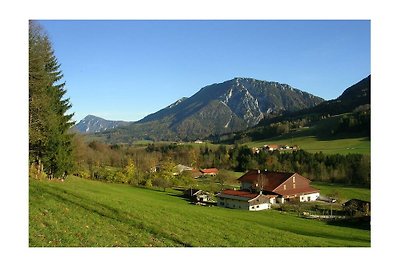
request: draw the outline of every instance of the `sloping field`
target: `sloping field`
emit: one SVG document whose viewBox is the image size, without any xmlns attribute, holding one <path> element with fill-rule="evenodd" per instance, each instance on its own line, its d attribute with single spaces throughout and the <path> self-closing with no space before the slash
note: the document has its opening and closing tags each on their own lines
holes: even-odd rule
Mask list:
<svg viewBox="0 0 400 267">
<path fill-rule="evenodd" d="M 63 182 L 36 181 L 30 178 L 29 185 L 29 246 L 34 247 L 40 246 L 92 247 L 96 246 L 107 247 L 117 246 L 130 247 L 173 246 L 214 247 L 263 247 L 310 246 L 314 247 L 327 246 L 370 246 L 370 231 L 329 225 L 323 222 L 305 219 L 275 211 L 252 212 L 214 207 L 204 207 L 191 205 L 175 191 L 164 192 L 116 184 L 108 184 L 72 177 Z"/>
<path fill-rule="evenodd" d="M 351 153 L 366 154 L 371 154 L 370 136 L 366 133 L 346 133 L 332 134 L 332 131 L 336 131 L 340 118 L 347 114 L 342 114 L 340 115 L 336 115 L 314 123 L 311 127 L 305 127 L 294 132 L 287 133 L 273 138 L 246 143 L 250 147 L 261 147 L 265 144 L 297 145 L 302 149 L 312 153 L 321 152 L 329 154 L 347 154 Z"/>
<path fill-rule="evenodd" d="M 308 152 L 315 153 L 320 151 L 327 154 L 347 154 L 351 153 L 364 154 L 370 154 L 370 141 L 366 138 L 349 138 L 329 140 L 321 140 L 314 136 L 289 137 L 284 137 L 274 138 L 247 143 L 246 144 L 247 146 L 252 147 L 261 147 L 266 144 L 293 145 L 298 145 L 302 149 Z"/>
<path fill-rule="evenodd" d="M 323 182 L 312 182 L 312 186 L 320 190 L 321 195 L 329 195 L 334 193 L 338 193 L 340 195 L 338 196 L 342 201 L 346 201 L 352 199 L 358 199 L 366 201 L 371 201 L 371 190 L 368 188 L 358 187 L 354 186 L 342 185 L 335 184 L 335 185 Z"/>
</svg>

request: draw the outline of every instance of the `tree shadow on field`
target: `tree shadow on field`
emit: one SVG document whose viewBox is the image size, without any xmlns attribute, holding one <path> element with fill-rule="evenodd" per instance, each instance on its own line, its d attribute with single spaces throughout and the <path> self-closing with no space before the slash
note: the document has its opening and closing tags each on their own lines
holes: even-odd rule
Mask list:
<svg viewBox="0 0 400 267">
<path fill-rule="evenodd" d="M 324 231 L 325 232 L 318 232 L 311 228 L 306 228 L 301 226 L 297 227 L 289 226 L 285 224 L 277 224 L 273 225 L 270 225 L 270 227 L 276 229 L 287 232 L 293 233 L 299 235 L 311 237 L 324 238 L 335 240 L 350 241 L 355 241 L 364 242 L 369 241 L 365 238 L 358 238 L 351 236 L 339 236 L 336 234 Z M 259 221 L 253 221 L 250 219 L 242 219 L 248 221 L 254 224 L 264 225 L 263 222 Z M 307 220 L 309 219 L 305 219 L 303 220 Z"/>
<path fill-rule="evenodd" d="M 115 208 L 93 200 L 88 198 L 85 198 L 78 194 L 72 192 L 57 188 L 52 187 L 51 190 L 47 188 L 43 188 L 43 192 L 51 196 L 55 199 L 63 203 L 71 204 L 72 205 L 85 210 L 91 213 L 93 213 L 106 219 L 110 219 L 119 223 L 125 224 L 138 229 L 146 232 L 153 236 L 162 238 L 168 240 L 172 241 L 180 246 L 190 247 L 191 245 L 176 238 L 175 238 L 167 233 L 162 232 L 161 233 L 162 229 L 157 229 L 148 224 L 143 223 L 143 219 L 136 215 L 132 213 L 125 212 Z"/>
<path fill-rule="evenodd" d="M 370 216 L 363 216 L 365 217 L 354 218 L 338 220 L 334 220 L 327 222 L 327 224 L 332 225 L 343 227 L 354 228 L 364 230 L 371 230 L 370 220 Z"/>
<path fill-rule="evenodd" d="M 167 195 L 178 198 L 187 202 L 187 203 L 191 203 L 193 200 L 189 198 L 189 197 L 182 194 L 172 193 L 167 193 Z"/>
</svg>

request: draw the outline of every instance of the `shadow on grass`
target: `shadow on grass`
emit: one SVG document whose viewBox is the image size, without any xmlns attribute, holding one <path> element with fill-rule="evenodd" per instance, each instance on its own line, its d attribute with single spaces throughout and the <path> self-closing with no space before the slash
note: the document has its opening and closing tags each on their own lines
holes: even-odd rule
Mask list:
<svg viewBox="0 0 400 267">
<path fill-rule="evenodd" d="M 93 200 L 91 199 L 85 198 L 75 193 L 57 188 L 53 187 L 50 189 L 46 188 L 42 188 L 42 192 L 47 194 L 64 203 L 68 203 L 105 218 L 124 224 L 126 224 L 137 229 L 145 231 L 154 236 L 166 239 L 174 242 L 180 246 L 191 247 L 191 245 L 178 239 L 173 237 L 166 233 L 160 232 L 160 230 L 142 222 L 142 219 L 138 217 L 133 214 L 125 212 Z"/>
<path fill-rule="evenodd" d="M 185 200 L 189 202 L 190 202 L 190 199 L 186 196 L 181 194 L 171 193 L 167 193 L 167 195 L 179 198 L 180 199 Z"/>
<path fill-rule="evenodd" d="M 320 231 L 315 231 L 315 229 L 304 229 L 306 228 L 300 226 L 298 227 L 289 226 L 284 224 L 279 225 L 277 224 L 272 225 L 271 223 L 270 227 L 276 229 L 286 232 L 288 232 L 304 236 L 321 238 L 325 238 L 333 240 L 352 241 L 357 241 L 362 242 L 371 241 L 364 238 L 357 238 L 353 236 L 339 236 L 336 234 L 325 231 L 319 232 Z M 261 222 L 256 221 L 251 223 L 255 223 L 260 225 L 263 226 L 265 225 Z M 304 220 L 308 220 L 310 219 L 299 218 L 298 219 Z M 282 216 L 291 216 L 286 214 Z"/>
<path fill-rule="evenodd" d="M 362 138 L 361 141 L 371 141 L 371 140 L 370 136 L 367 136 L 367 134 L 359 133 L 361 134 L 318 134 L 315 136 L 318 141 L 331 141 L 343 139 L 347 139 Z"/>
<path fill-rule="evenodd" d="M 370 216 L 365 216 L 363 217 L 354 218 L 339 220 L 334 220 L 327 222 L 327 224 L 336 226 L 352 228 L 360 229 L 365 230 L 371 230 L 370 220 Z"/>
</svg>

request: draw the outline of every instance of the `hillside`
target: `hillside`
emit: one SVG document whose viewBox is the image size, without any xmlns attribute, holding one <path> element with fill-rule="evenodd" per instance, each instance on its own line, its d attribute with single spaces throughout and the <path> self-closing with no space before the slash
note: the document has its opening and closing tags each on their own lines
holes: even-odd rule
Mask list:
<svg viewBox="0 0 400 267">
<path fill-rule="evenodd" d="M 70 176 L 65 182 L 56 182 L 29 180 L 29 247 L 166 247 L 275 247 L 359 247 L 370 246 L 370 231 L 353 228 L 330 225 L 324 222 L 306 219 L 272 210 L 259 212 L 253 212 L 215 207 L 202 207 L 189 204 L 177 190 L 164 192 L 116 184 L 109 184 L 82 179 Z"/>
<path fill-rule="evenodd" d="M 293 143 L 293 139 L 304 138 L 314 139 L 317 141 L 326 141 L 363 138 L 367 140 L 369 147 L 370 133 L 370 75 L 364 79 L 348 88 L 336 99 L 320 103 L 314 107 L 292 112 L 285 112 L 281 115 L 264 119 L 256 126 L 246 130 L 224 135 L 214 136 L 214 142 L 232 143 L 237 142 L 254 144 L 254 142 L 271 142 L 280 141 L 289 144 L 288 140 L 290 139 L 290 144 L 303 145 L 300 143 Z"/>
<path fill-rule="evenodd" d="M 316 113 L 325 115 L 328 114 L 333 115 L 345 113 L 354 111 L 357 107 L 365 105 L 370 105 L 371 101 L 371 75 L 370 75 L 355 84 L 344 90 L 344 92 L 336 99 L 324 102 L 312 108 L 303 110 L 298 114 L 305 114 Z"/>
<path fill-rule="evenodd" d="M 204 138 L 210 135 L 220 134 L 243 130 L 256 125 L 263 119 L 284 111 L 295 111 L 312 107 L 322 102 L 323 99 L 292 87 L 286 84 L 263 81 L 247 78 L 235 78 L 227 81 L 206 86 L 189 98 L 183 98 L 163 109 L 147 116 L 141 120 L 126 127 L 104 133 L 104 135 L 109 142 L 127 142 L 140 139 L 161 140 L 194 140 L 198 138 Z"/>
<path fill-rule="evenodd" d="M 286 112 L 280 116 L 270 119 L 266 118 L 259 123 L 260 126 L 268 124 L 272 122 L 282 121 L 286 119 L 291 119 L 308 117 L 313 116 L 319 116 L 336 115 L 345 113 L 352 112 L 359 107 L 366 106 L 368 107 L 371 103 L 371 75 L 370 75 L 353 85 L 345 89 L 341 95 L 335 99 L 327 101 L 322 102 L 315 106 L 310 108 L 306 108 L 298 111 L 292 111 Z"/>
</svg>

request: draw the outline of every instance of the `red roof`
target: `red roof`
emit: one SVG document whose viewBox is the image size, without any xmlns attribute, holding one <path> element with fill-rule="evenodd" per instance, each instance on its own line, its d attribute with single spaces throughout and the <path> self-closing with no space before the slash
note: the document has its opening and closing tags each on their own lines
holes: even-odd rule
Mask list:
<svg viewBox="0 0 400 267">
<path fill-rule="evenodd" d="M 222 191 L 221 190 L 221 194 L 229 195 L 234 196 L 246 198 L 251 199 L 253 199 L 260 195 L 257 193 L 252 193 L 248 191 L 242 190 L 235 190 L 227 189 Z M 267 195 L 262 195 L 265 197 L 270 198 L 274 198 L 278 196 L 278 195 L 269 194 Z"/>
<path fill-rule="evenodd" d="M 227 189 L 222 191 L 221 190 L 221 194 L 236 196 L 245 198 L 252 199 L 258 196 L 260 194 L 254 193 L 250 193 L 249 191 L 239 190 L 235 190 Z"/>
<path fill-rule="evenodd" d="M 276 193 L 284 196 L 291 195 L 297 195 L 320 192 L 319 190 L 309 186 L 292 189 L 283 190 L 283 189 L 276 190 L 281 184 L 294 175 L 299 175 L 295 173 L 279 172 L 261 171 L 258 174 L 258 170 L 252 170 L 242 176 L 238 180 L 241 182 L 245 182 L 253 184 L 258 184 L 258 186 L 263 186 L 263 191 L 267 191 Z M 308 180 L 307 178 L 303 177 L 304 178 Z"/>
<path fill-rule="evenodd" d="M 258 170 L 253 170 L 248 172 L 242 176 L 238 179 L 241 182 L 246 182 L 251 183 L 258 182 L 258 181 L 263 184 L 263 190 L 270 191 L 272 192 L 277 187 L 288 179 L 296 173 L 278 172 L 265 171 L 261 171 L 258 174 Z"/>
<path fill-rule="evenodd" d="M 207 169 L 202 169 L 201 172 L 204 173 L 210 174 L 215 173 L 215 174 L 218 173 L 218 169 L 216 168 L 211 168 Z"/>
</svg>

